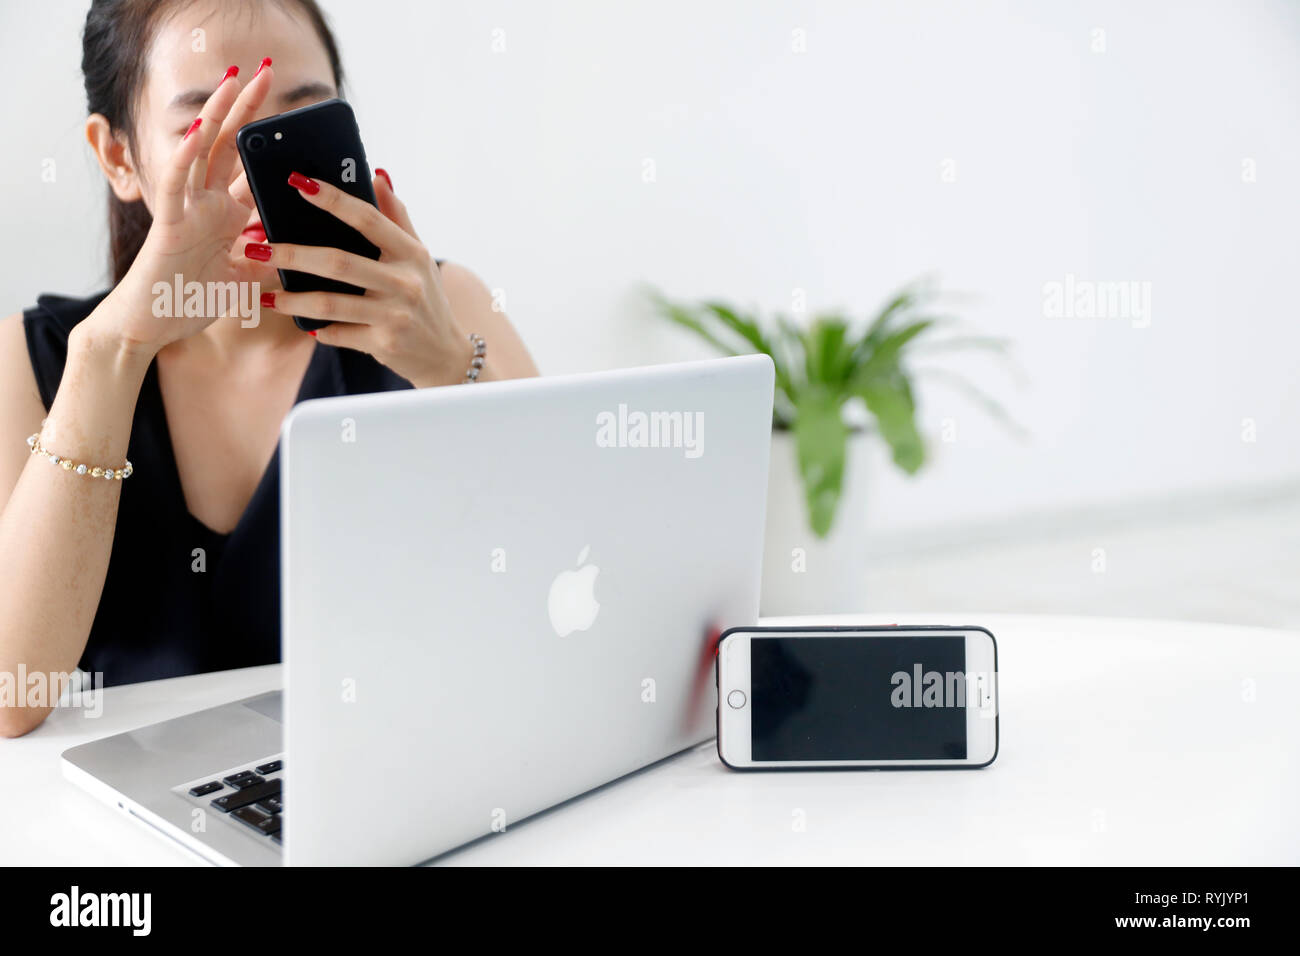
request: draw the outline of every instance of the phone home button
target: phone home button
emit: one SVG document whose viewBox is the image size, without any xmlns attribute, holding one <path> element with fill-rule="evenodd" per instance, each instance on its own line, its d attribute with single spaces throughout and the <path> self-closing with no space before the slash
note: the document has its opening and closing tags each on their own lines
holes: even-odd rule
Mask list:
<svg viewBox="0 0 1300 956">
<path fill-rule="evenodd" d="M 727 704 L 734 709 L 739 709 L 744 707 L 746 703 L 746 696 L 741 690 L 733 690 L 727 695 Z"/>
</svg>

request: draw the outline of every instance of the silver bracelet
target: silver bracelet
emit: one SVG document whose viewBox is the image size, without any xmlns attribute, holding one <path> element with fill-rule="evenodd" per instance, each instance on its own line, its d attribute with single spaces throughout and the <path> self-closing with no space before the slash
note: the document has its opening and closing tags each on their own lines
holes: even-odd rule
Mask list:
<svg viewBox="0 0 1300 956">
<path fill-rule="evenodd" d="M 484 365 L 487 347 L 485 339 L 476 333 L 470 333 L 468 337 L 474 348 L 474 354 L 464 380 L 465 384 L 476 382 Z"/>
</svg>

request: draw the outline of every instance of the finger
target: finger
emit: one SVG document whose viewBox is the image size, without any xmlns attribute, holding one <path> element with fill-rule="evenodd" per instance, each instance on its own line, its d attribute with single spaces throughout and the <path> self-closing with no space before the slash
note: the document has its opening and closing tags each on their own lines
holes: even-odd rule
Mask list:
<svg viewBox="0 0 1300 956">
<path fill-rule="evenodd" d="M 202 124 L 195 135 L 202 137 L 200 153 L 191 167 L 188 181 L 190 188 L 197 191 L 206 188 L 209 154 L 221 130 L 222 124 L 240 93 L 241 88 L 237 78 L 237 67 L 232 66 L 226 72 L 214 93 L 209 97 L 200 113 Z"/>
<path fill-rule="evenodd" d="M 382 318 L 381 310 L 374 300 L 363 296 L 343 293 L 306 292 L 298 293 L 278 291 L 265 294 L 264 306 L 284 314 L 332 322 L 370 324 Z"/>
<path fill-rule="evenodd" d="M 173 151 L 159 179 L 156 207 L 153 216 L 154 221 L 166 225 L 173 225 L 183 220 L 185 199 L 190 172 L 202 148 L 202 141 L 196 134 L 202 128 L 203 118 L 198 116 L 193 122 Z"/>
<path fill-rule="evenodd" d="M 390 256 L 402 258 L 412 257 L 424 250 L 419 242 L 381 212 L 378 208 L 327 183 L 314 181 L 296 172 L 291 174 L 288 181 L 308 202 L 328 212 L 352 227 Z"/>
<path fill-rule="evenodd" d="M 270 244 L 249 242 L 245 247 L 245 256 L 276 268 L 293 270 L 344 282 L 364 288 L 379 291 L 396 291 L 398 286 L 393 280 L 393 266 L 379 263 L 375 260 L 331 247 L 282 243 Z"/>
<path fill-rule="evenodd" d="M 319 342 L 331 346 L 352 349 L 374 355 L 375 345 L 373 327 L 365 324 L 348 324 L 334 323 L 314 331 Z"/>
<path fill-rule="evenodd" d="M 228 191 L 232 198 L 249 209 L 255 208 L 255 201 L 248 183 L 246 172 L 242 171 L 231 184 Z"/>
<path fill-rule="evenodd" d="M 404 203 L 396 197 L 392 186 L 391 179 L 386 171 L 382 169 L 375 169 L 374 186 L 376 197 L 380 211 L 388 218 L 410 235 L 418 240 L 418 236 L 411 221 Z"/>
<path fill-rule="evenodd" d="M 209 168 L 207 181 L 210 187 L 228 182 L 238 159 L 238 153 L 236 137 L 239 129 L 254 118 L 269 93 L 274 75 L 269 57 L 262 60 L 258 70 L 240 93 L 224 122 L 208 157 Z"/>
</svg>

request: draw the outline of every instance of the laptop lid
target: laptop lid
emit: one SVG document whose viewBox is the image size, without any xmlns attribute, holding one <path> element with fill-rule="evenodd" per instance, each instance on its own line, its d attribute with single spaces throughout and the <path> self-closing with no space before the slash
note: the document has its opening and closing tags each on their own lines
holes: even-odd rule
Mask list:
<svg viewBox="0 0 1300 956">
<path fill-rule="evenodd" d="M 757 620 L 773 392 L 773 366 L 765 355 L 668 366 L 315 400 L 299 404 L 285 422 L 281 444 L 283 639 L 286 671 L 285 748 L 292 809 L 285 822 L 286 861 L 293 864 L 416 864 L 711 737 L 716 703 L 709 632 Z"/>
</svg>

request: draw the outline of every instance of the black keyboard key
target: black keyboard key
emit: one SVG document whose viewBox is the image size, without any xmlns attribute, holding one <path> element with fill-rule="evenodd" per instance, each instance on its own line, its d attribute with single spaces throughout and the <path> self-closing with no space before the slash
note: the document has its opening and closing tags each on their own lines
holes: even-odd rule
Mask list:
<svg viewBox="0 0 1300 956">
<path fill-rule="evenodd" d="M 277 814 L 282 812 L 282 804 L 281 797 L 274 796 L 258 802 L 255 806 L 270 814 Z"/>
<path fill-rule="evenodd" d="M 239 778 L 234 782 L 229 785 L 237 789 L 245 789 L 265 782 L 264 778 L 255 774 L 251 774 L 248 776 Z"/>
<path fill-rule="evenodd" d="M 245 770 L 227 776 L 222 779 L 224 783 L 231 786 L 237 786 L 239 781 L 256 775 L 252 770 Z"/>
<path fill-rule="evenodd" d="M 269 797 L 281 795 L 282 780 L 276 779 L 261 783 L 215 799 L 211 801 L 211 806 L 221 812 L 228 812 L 254 804 Z"/>
<path fill-rule="evenodd" d="M 282 760 L 274 760 L 256 767 L 256 773 L 264 775 L 281 771 L 283 768 Z"/>
<path fill-rule="evenodd" d="M 253 829 L 265 835 L 270 835 L 278 832 L 281 828 L 280 818 L 266 814 L 252 806 L 248 806 L 233 811 L 231 816 Z"/>
<path fill-rule="evenodd" d="M 191 796 L 200 797 L 217 791 L 223 789 L 223 784 L 219 781 L 212 781 L 191 788 L 188 792 Z"/>
</svg>

